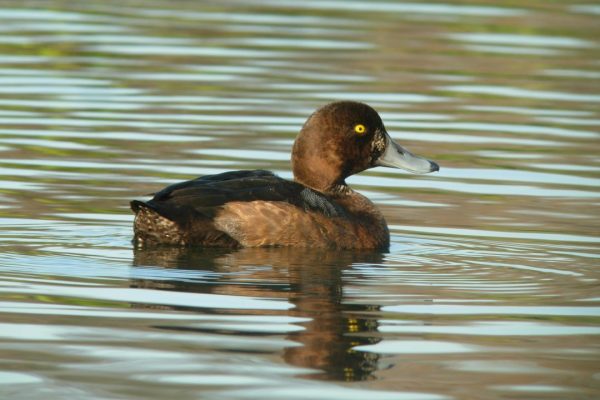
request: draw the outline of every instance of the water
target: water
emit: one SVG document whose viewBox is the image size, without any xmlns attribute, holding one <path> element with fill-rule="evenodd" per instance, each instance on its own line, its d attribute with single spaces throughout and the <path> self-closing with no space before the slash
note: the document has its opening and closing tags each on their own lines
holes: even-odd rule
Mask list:
<svg viewBox="0 0 600 400">
<path fill-rule="evenodd" d="M 592 399 L 600 397 L 600 297 L 598 284 L 600 185 L 600 91 L 598 5 L 566 1 L 417 3 L 344 1 L 242 1 L 195 2 L 157 0 L 140 2 L 2 2 L 0 13 L 0 397 L 35 399 L 249 399 Z M 385 214 L 392 232 L 390 253 L 373 253 L 262 249 L 225 250 L 171 249 L 134 250 L 131 243 L 132 216 L 127 202 L 171 183 L 201 175 L 237 169 L 266 168 L 290 179 L 289 151 L 300 125 L 316 107 L 334 99 L 364 100 L 379 110 L 391 135 L 416 153 L 441 163 L 440 173 L 416 177 L 397 170 L 378 168 L 350 178 L 349 183 L 375 201 Z"/>
</svg>

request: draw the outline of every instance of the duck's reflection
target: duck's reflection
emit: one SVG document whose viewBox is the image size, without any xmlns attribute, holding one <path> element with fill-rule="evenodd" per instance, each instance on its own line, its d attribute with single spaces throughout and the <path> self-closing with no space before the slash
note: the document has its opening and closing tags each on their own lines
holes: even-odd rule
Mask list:
<svg viewBox="0 0 600 400">
<path fill-rule="evenodd" d="M 376 332 L 377 325 L 376 320 L 356 316 L 357 311 L 376 310 L 375 306 L 343 304 L 343 271 L 355 263 L 381 263 L 382 257 L 381 253 L 364 252 L 282 248 L 227 250 L 188 248 L 155 248 L 151 249 L 135 249 L 134 266 L 148 266 L 200 270 L 212 273 L 214 281 L 192 282 L 185 280 L 170 280 L 132 279 L 132 286 L 157 289 L 286 299 L 296 307 L 286 312 L 289 316 L 309 318 L 308 322 L 302 324 L 306 329 L 288 334 L 286 338 L 302 344 L 284 350 L 283 358 L 288 364 L 320 370 L 311 377 L 326 379 L 353 381 L 368 379 L 376 368 L 377 356 L 373 354 L 353 351 L 354 346 L 380 341 Z M 273 311 L 256 310 L 251 313 L 273 315 Z"/>
</svg>

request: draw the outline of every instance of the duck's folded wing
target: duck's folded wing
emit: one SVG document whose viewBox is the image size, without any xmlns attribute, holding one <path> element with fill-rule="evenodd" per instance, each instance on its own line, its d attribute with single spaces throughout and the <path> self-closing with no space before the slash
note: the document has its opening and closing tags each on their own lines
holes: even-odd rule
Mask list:
<svg viewBox="0 0 600 400">
<path fill-rule="evenodd" d="M 192 180 L 171 185 L 156 193 L 153 199 L 143 204 L 153 209 L 165 217 L 175 221 L 190 217 L 190 213 L 196 213 L 206 218 L 212 218 L 226 203 L 259 201 L 272 202 L 284 202 L 304 210 L 321 213 L 330 217 L 341 216 L 345 213 L 344 209 L 329 197 L 297 183 L 283 179 L 268 171 L 255 170 L 253 171 L 235 171 L 214 175 L 205 176 Z M 132 202 L 132 208 L 139 206 L 141 202 Z"/>
</svg>

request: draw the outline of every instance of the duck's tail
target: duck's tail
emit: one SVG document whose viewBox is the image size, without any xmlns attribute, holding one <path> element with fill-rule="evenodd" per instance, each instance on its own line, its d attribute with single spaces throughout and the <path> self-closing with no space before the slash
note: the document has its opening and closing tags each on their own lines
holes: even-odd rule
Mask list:
<svg viewBox="0 0 600 400">
<path fill-rule="evenodd" d="M 138 200 L 132 200 L 130 203 L 130 207 L 132 211 L 136 214 L 143 208 L 152 208 L 150 205 L 145 202 Z"/>
<path fill-rule="evenodd" d="M 134 200 L 130 202 L 131 209 L 136 214 L 134 222 L 134 244 L 141 246 L 148 242 L 170 244 L 184 244 L 184 239 L 180 228 L 177 223 L 160 214 L 158 210 L 150 204 L 143 201 Z"/>
</svg>

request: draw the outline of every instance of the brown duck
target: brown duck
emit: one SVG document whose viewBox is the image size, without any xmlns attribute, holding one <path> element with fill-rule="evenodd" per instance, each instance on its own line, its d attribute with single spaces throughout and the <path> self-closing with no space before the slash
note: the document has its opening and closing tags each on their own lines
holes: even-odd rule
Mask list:
<svg viewBox="0 0 600 400">
<path fill-rule="evenodd" d="M 387 249 L 389 245 L 389 232 L 384 217 L 370 200 L 348 187 L 345 181 L 347 177 L 373 167 L 384 166 L 404 169 L 414 173 L 427 173 L 440 170 L 436 163 L 412 154 L 394 142 L 388 134 L 378 113 L 366 104 L 348 101 L 329 103 L 315 111 L 307 120 L 296 139 L 292 150 L 293 182 L 283 179 L 268 171 L 260 170 L 235 171 L 201 177 L 169 186 L 159 191 L 148 202 L 133 200 L 130 206 L 136 215 L 134 223 L 135 243 L 141 245 L 165 244 L 228 247 L 287 246 L 351 249 Z"/>
</svg>

